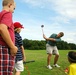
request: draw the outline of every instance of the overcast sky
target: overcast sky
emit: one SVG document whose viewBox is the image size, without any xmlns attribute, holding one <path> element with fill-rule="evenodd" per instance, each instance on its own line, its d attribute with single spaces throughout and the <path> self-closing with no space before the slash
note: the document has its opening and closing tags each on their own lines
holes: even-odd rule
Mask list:
<svg viewBox="0 0 76 75">
<path fill-rule="evenodd" d="M 15 0 L 16 4 L 16 8 L 14 13 L 13 14 L 13 21 L 16 22 L 16 21 L 21 23 L 22 25 L 23 23 L 24 29 L 23 28 L 21 33 L 20 33 L 23 39 L 25 38 L 35 40 L 44 40 L 42 36 L 42 32 L 41 27 L 42 23 L 44 26 L 44 32 L 47 37 L 48 37 L 53 33 L 58 33 L 62 31 L 65 34 L 63 38 L 62 36 L 62 40 L 66 41 L 70 43 L 76 43 L 76 39 L 75 41 L 76 37 L 76 0 Z M 0 12 L 2 9 L 2 0 L 0 0 Z"/>
</svg>

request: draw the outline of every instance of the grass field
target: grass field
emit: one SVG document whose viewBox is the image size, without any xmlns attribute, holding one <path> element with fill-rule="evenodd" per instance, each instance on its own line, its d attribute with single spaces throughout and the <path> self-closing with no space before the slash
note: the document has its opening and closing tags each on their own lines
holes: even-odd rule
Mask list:
<svg viewBox="0 0 76 75">
<path fill-rule="evenodd" d="M 35 60 L 35 62 L 27 63 L 28 64 L 24 65 L 25 69 L 21 74 L 22 75 L 67 75 L 64 73 L 64 69 L 68 66 L 69 66 L 69 63 L 67 59 L 67 52 L 68 54 L 69 50 L 59 50 L 60 56 L 59 61 L 58 59 L 58 64 L 62 67 L 58 68 L 54 67 L 53 68 L 52 70 L 47 69 L 46 66 L 46 59 L 47 57 L 46 50 L 25 50 L 26 58 L 27 58 L 26 61 L 33 60 Z M 54 55 L 52 56 L 51 65 L 53 65 L 53 61 Z M 28 74 L 29 73 L 31 74 Z"/>
</svg>

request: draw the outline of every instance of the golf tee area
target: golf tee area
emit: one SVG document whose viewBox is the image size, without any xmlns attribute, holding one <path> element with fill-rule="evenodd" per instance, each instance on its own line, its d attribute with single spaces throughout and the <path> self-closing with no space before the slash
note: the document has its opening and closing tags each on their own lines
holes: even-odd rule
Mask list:
<svg viewBox="0 0 76 75">
<path fill-rule="evenodd" d="M 67 57 L 67 53 L 71 50 L 59 50 L 60 55 L 59 59 L 57 63 L 62 67 L 59 68 L 55 67 L 54 66 L 52 70 L 46 68 L 47 62 L 47 57 L 46 50 L 25 50 L 26 57 L 26 61 L 30 61 L 34 60 L 34 62 L 31 62 L 24 64 L 25 69 L 24 70 L 21 74 L 22 75 L 66 75 L 65 71 L 64 70 L 68 67 L 70 63 L 69 64 Z M 51 66 L 53 65 L 54 55 L 53 55 L 51 59 L 51 64 L 50 62 Z"/>
</svg>

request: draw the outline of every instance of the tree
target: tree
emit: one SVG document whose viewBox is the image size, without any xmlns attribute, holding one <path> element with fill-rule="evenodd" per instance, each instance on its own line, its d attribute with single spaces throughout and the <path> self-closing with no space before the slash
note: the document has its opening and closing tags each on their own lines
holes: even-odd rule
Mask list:
<svg viewBox="0 0 76 75">
<path fill-rule="evenodd" d="M 32 40 L 24 39 L 23 42 L 24 49 L 33 50 L 45 50 L 46 48 L 46 41 L 44 40 L 39 41 L 41 40 Z M 76 44 L 72 43 L 68 43 L 65 41 L 60 41 L 62 42 L 57 42 L 57 45 L 58 49 L 63 50 L 67 50 L 65 49 L 70 50 L 75 50 L 76 48 Z"/>
</svg>

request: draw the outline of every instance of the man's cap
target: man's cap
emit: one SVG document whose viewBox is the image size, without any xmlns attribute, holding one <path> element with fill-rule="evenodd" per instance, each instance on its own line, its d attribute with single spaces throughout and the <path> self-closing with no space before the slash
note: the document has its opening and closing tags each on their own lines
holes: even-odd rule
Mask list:
<svg viewBox="0 0 76 75">
<path fill-rule="evenodd" d="M 14 24 L 14 28 L 24 28 L 22 24 L 18 22 L 15 22 Z"/>
</svg>

